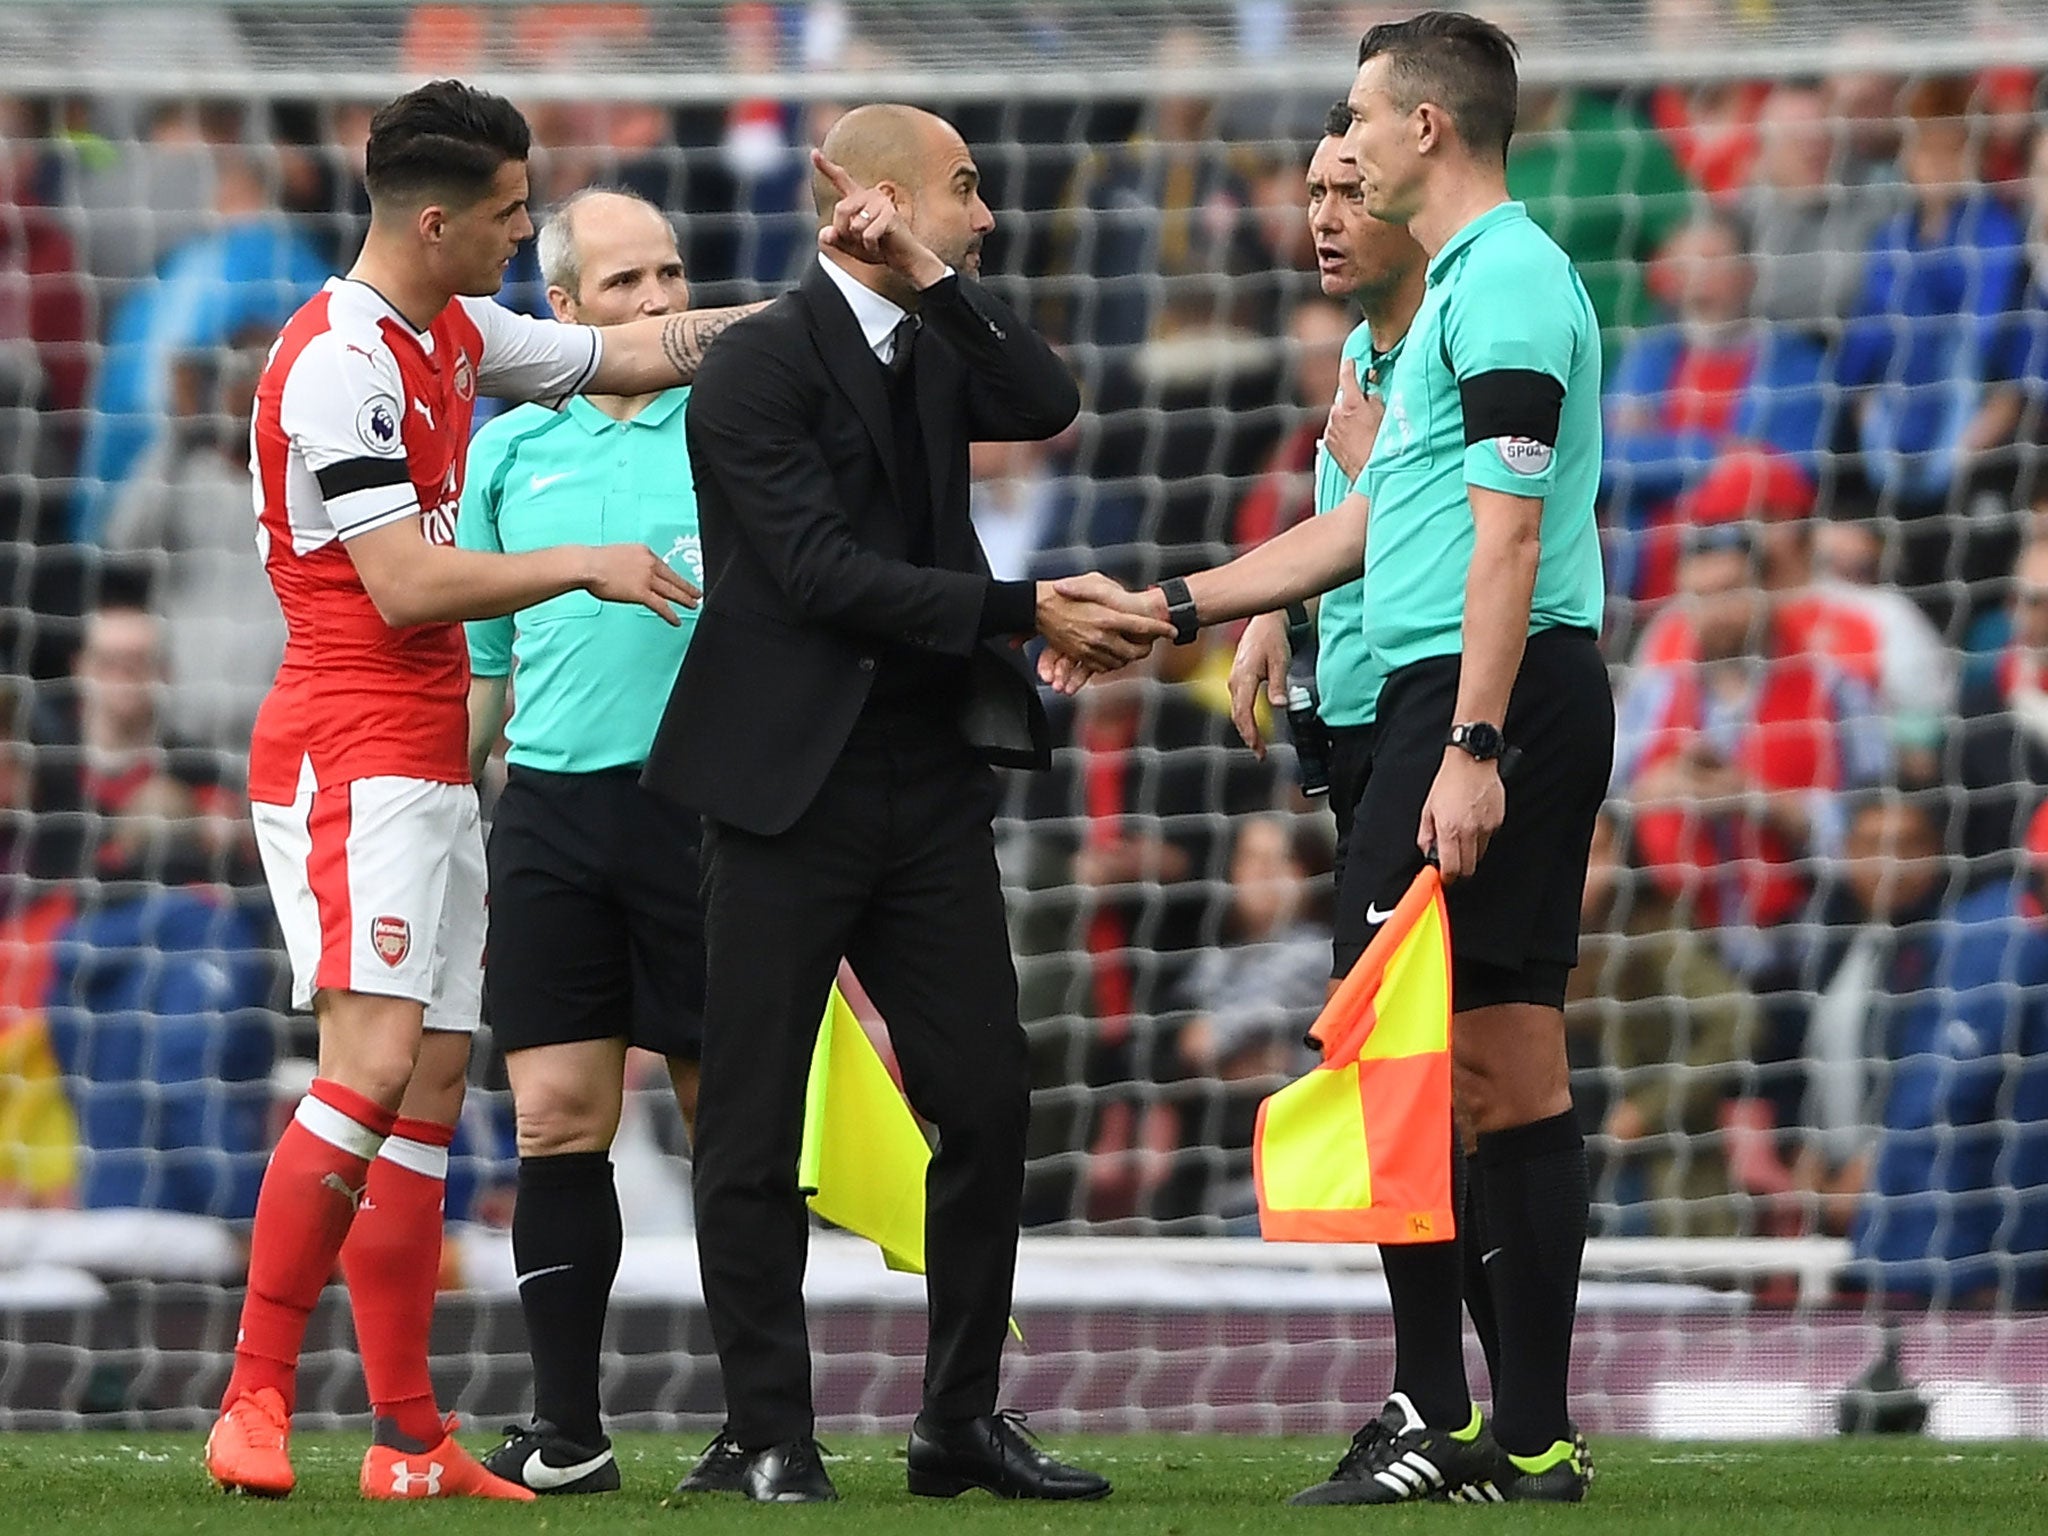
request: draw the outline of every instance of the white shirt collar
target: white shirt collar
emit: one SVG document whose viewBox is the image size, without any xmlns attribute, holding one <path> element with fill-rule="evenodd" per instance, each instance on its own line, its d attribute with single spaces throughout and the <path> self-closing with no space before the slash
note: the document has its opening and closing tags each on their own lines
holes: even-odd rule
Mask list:
<svg viewBox="0 0 2048 1536">
<path fill-rule="evenodd" d="M 825 272 L 846 299 L 867 343 L 880 361 L 887 363 L 893 357 L 895 328 L 905 318 L 907 311 L 885 297 L 860 283 L 837 263 L 821 254 L 818 259 Z"/>
</svg>

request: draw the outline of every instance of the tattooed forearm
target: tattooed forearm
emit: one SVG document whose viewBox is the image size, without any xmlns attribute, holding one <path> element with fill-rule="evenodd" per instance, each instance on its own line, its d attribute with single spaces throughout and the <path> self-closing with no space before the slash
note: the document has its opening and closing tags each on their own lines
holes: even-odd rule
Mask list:
<svg viewBox="0 0 2048 1536">
<path fill-rule="evenodd" d="M 660 335 L 663 354 L 685 384 L 692 382 L 712 342 L 736 321 L 765 306 L 757 304 L 682 314 L 667 318 Z"/>
</svg>

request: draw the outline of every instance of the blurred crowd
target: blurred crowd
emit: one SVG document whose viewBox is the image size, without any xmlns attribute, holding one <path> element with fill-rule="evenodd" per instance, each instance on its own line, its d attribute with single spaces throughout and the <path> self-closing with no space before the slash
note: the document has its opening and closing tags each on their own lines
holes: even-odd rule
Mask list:
<svg viewBox="0 0 2048 1536">
<path fill-rule="evenodd" d="M 1606 531 L 1620 740 L 1570 1007 L 1576 1097 L 1600 1156 L 1598 1220 L 1611 1232 L 1848 1234 L 1871 1288 L 1945 1300 L 2042 1301 L 2048 1230 L 2048 418 L 2048 97 L 2030 70 L 1900 77 L 1861 68 L 1852 36 L 1825 77 L 1524 92 L 1508 183 L 1576 261 L 1606 328 Z M 360 162 L 371 102 L 0 96 L 0 882 L 0 1199 L 248 1213 L 298 1038 L 281 1018 L 275 934 L 251 855 L 240 760 L 283 636 L 253 545 L 246 434 L 254 379 L 277 324 L 353 253 L 366 217 Z M 1213 562 L 1310 514 L 1315 449 L 1354 316 L 1318 290 L 1302 175 L 1329 101 L 1279 93 L 936 101 L 974 147 L 998 221 L 983 266 L 1063 348 L 1085 387 L 1083 418 L 1055 442 L 977 447 L 973 512 L 999 577 L 1102 568 L 1134 584 Z M 1310 1061 L 1300 1041 L 1328 979 L 1329 818 L 1295 789 L 1285 751 L 1259 761 L 1235 743 L 1222 684 L 1234 635 L 1147 660 L 1057 705 L 1055 770 L 1013 779 L 1000 833 L 1037 1083 L 1029 1220 L 1245 1231 L 1257 1100 Z M 699 303 L 775 292 L 812 251 L 805 155 L 839 104 L 760 98 L 689 108 L 616 100 L 531 102 L 537 210 L 592 182 L 633 187 L 674 213 Z M 406 68 L 451 72 L 543 61 L 590 70 L 660 21 L 650 6 L 412 7 L 391 43 Z M 842 7 L 737 3 L 718 12 L 724 68 L 745 77 L 822 64 L 886 73 L 894 60 Z M 1232 62 L 1217 29 L 1164 28 L 1152 62 L 1171 79 Z M 487 1211 L 502 1138 L 481 1095 L 469 1189 L 449 1207 Z M 1238 5 L 1236 48 L 1251 52 L 1298 8 Z M 502 302 L 543 312 L 531 253 L 516 264 Z M 1386 7 L 1336 6 L 1323 21 L 1356 31 Z M 1673 27 L 1712 6 L 1651 5 Z"/>
</svg>

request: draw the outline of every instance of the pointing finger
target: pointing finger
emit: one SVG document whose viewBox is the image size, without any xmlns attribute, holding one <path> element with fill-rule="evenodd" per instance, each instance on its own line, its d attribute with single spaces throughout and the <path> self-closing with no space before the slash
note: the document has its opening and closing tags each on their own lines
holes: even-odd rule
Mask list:
<svg viewBox="0 0 2048 1536">
<path fill-rule="evenodd" d="M 812 164 L 817 171 L 825 176 L 844 197 L 855 197 L 865 190 L 845 169 L 824 155 L 821 150 L 813 148 L 811 152 Z"/>
</svg>

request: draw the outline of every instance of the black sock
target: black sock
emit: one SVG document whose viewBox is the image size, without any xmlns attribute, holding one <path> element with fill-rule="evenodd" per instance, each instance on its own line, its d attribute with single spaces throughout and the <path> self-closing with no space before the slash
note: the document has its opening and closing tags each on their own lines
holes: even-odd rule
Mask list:
<svg viewBox="0 0 2048 1536">
<path fill-rule="evenodd" d="M 1510 1454 L 1537 1455 L 1570 1436 L 1567 1387 L 1578 1284 L 1588 1226 L 1589 1172 L 1584 1140 L 1574 1112 L 1568 1110 L 1550 1118 L 1478 1136 L 1477 1155 L 1482 1177 L 1487 1238 L 1497 1255 L 1486 1266 L 1499 1328 L 1500 1374 L 1495 1383 L 1495 1435 Z"/>
<path fill-rule="evenodd" d="M 621 1216 L 608 1151 L 521 1158 L 512 1236 L 515 1267 L 534 1371 L 536 1417 L 552 1422 L 569 1440 L 595 1446 L 603 1437 L 599 1401 L 599 1355 L 609 1297 L 618 1268 L 622 1244 Z"/>
<path fill-rule="evenodd" d="M 1459 1242 L 1462 1264 L 1464 1306 L 1478 1336 L 1486 1362 L 1491 1392 L 1498 1396 L 1500 1373 L 1499 1325 L 1484 1257 L 1492 1248 L 1484 1195 L 1484 1176 L 1476 1156 L 1460 1156 L 1465 1169 L 1465 1193 L 1459 1214 Z"/>
<path fill-rule="evenodd" d="M 1405 1394 L 1426 1423 L 1437 1429 L 1464 1430 L 1471 1417 L 1471 1401 L 1464 1371 L 1460 1244 L 1455 1240 L 1424 1244 L 1386 1244 L 1379 1247 L 1395 1320 L 1396 1356 L 1393 1391 Z M 1453 1209 L 1459 1204 L 1463 1157 L 1454 1142 L 1452 1149 Z"/>
</svg>

